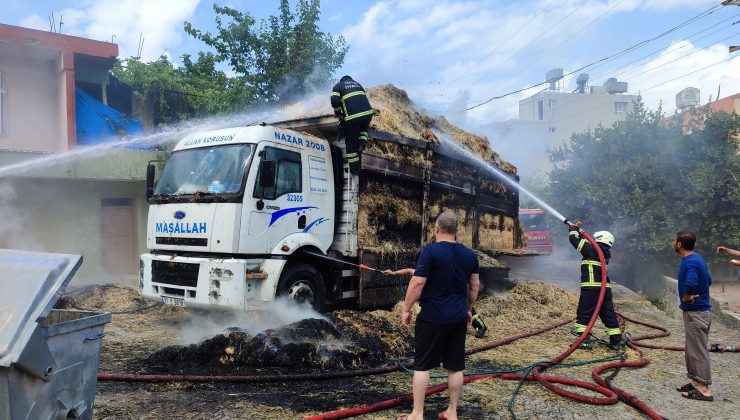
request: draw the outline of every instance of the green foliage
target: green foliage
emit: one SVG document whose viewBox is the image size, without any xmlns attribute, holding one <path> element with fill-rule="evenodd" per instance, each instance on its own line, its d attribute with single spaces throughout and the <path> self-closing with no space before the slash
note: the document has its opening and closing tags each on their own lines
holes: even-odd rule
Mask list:
<svg viewBox="0 0 740 420">
<path fill-rule="evenodd" d="M 319 31 L 320 0 L 299 0 L 293 13 L 287 0 L 280 0 L 279 16 L 271 16 L 257 27 L 255 19 L 247 12 L 242 12 L 229 7 L 214 5 L 217 30 L 215 34 L 195 29 L 190 22 L 185 22 L 185 32 L 202 41 L 216 51 L 215 59 L 219 62 L 227 62 L 242 81 L 243 85 L 254 91 L 254 100 L 264 103 L 285 102 L 302 95 L 312 88 L 326 84 L 343 62 L 348 47 L 342 35 L 334 39 L 330 34 Z"/>
<path fill-rule="evenodd" d="M 238 107 L 244 96 L 241 88 L 222 71 L 216 70 L 216 62 L 213 54 L 200 52 L 197 61 L 193 62 L 188 54 L 183 56 L 183 67 L 177 68 L 164 56 L 153 62 L 143 62 L 139 57 L 132 57 L 116 64 L 112 74 L 133 88 L 137 101 L 141 104 L 138 114 L 149 113 L 153 124 L 168 123 L 188 118 L 232 111 Z M 138 115 L 146 119 L 146 115 Z"/>
<path fill-rule="evenodd" d="M 190 55 L 183 55 L 183 67 L 176 67 L 164 56 L 152 62 L 144 62 L 138 57 L 132 57 L 117 64 L 113 71 L 114 75 L 134 89 L 138 105 L 136 114 L 146 122 L 155 125 L 174 122 L 188 118 L 239 111 L 252 106 L 273 103 L 284 103 L 302 95 L 314 87 L 323 86 L 332 79 L 334 71 L 341 66 L 348 48 L 342 36 L 335 39 L 331 35 L 318 30 L 320 0 L 299 0 L 293 13 L 288 0 L 280 0 L 279 16 L 272 16 L 256 25 L 256 21 L 249 13 L 215 5 L 217 33 L 213 34 L 200 31 L 187 22 L 183 25 L 186 32 L 213 48 L 215 52 L 199 52 L 194 62 Z M 227 62 L 235 74 L 232 78 L 216 67 L 222 62 Z"/>
<path fill-rule="evenodd" d="M 569 141 L 550 153 L 556 167 L 550 172 L 550 197 L 557 208 L 570 218 L 582 220 L 590 231 L 606 229 L 615 233 L 615 248 L 675 266 L 675 255 L 671 245 L 675 233 L 681 230 L 693 230 L 698 236 L 697 250 L 706 258 L 714 259 L 714 247 L 720 244 L 737 245 L 740 228 L 740 166 L 739 143 L 736 137 L 740 130 L 740 117 L 736 114 L 718 113 L 695 116 L 698 121 L 703 121 L 703 129 L 694 128 L 689 134 L 684 134 L 678 122 L 665 122 L 660 110 L 650 112 L 639 99 L 635 105 L 635 111 L 624 120 L 608 128 L 600 127 L 590 133 L 573 135 Z"/>
</svg>

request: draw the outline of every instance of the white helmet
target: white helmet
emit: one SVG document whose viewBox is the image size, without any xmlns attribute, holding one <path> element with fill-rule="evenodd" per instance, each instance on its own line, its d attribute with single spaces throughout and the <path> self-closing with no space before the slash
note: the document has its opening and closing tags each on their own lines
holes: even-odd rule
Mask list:
<svg viewBox="0 0 740 420">
<path fill-rule="evenodd" d="M 596 242 L 604 244 L 610 247 L 613 246 L 614 241 L 614 237 L 610 232 L 606 231 L 599 231 L 594 233 L 594 239 Z"/>
</svg>

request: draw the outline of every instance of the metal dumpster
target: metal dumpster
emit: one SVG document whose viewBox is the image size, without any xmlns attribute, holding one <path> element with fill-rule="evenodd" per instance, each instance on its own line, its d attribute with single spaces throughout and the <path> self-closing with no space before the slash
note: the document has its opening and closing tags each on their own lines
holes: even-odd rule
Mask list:
<svg viewBox="0 0 740 420">
<path fill-rule="evenodd" d="M 104 327 L 111 319 L 111 313 L 52 309 L 55 303 L 81 265 L 82 257 L 78 255 L 54 254 L 0 249 L 0 420 L 92 418 L 100 350 Z"/>
</svg>

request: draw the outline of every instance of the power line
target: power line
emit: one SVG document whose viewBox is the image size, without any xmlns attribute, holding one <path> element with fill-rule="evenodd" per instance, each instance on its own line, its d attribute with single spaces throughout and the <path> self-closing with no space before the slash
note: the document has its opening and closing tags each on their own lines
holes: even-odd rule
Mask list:
<svg viewBox="0 0 740 420">
<path fill-rule="evenodd" d="M 654 37 L 637 43 L 614 54 L 602 58 L 591 63 L 585 65 L 571 72 L 567 73 L 564 77 L 581 71 L 596 64 L 604 62 L 608 60 L 612 61 L 628 53 L 629 52 L 654 41 L 666 35 L 676 31 L 696 21 L 712 14 L 722 7 L 721 5 L 716 5 L 683 22 L 676 26 Z M 530 86 L 492 97 L 476 105 L 466 108 L 463 112 L 477 108 L 490 102 L 499 99 L 530 89 L 549 83 L 547 80 Z"/>
<path fill-rule="evenodd" d="M 619 0 L 606 10 L 594 19 L 588 23 L 572 34 L 567 38 L 549 50 L 550 54 L 574 38 L 580 33 L 587 28 L 599 20 L 615 8 L 625 0 Z M 542 55 L 534 62 L 527 67 L 531 67 L 538 63 L 546 56 Z M 504 83 L 502 81 L 493 86 L 495 87 L 500 85 Z M 565 18 L 559 22 L 554 26 L 556 26 L 566 19 Z M 480 80 L 479 78 L 475 83 Z M 487 74 L 490 74 L 493 70 L 492 71 Z"/>
<path fill-rule="evenodd" d="M 615 76 L 620 76 L 629 71 L 629 68 L 627 71 L 616 74 L 612 72 L 628 67 L 633 64 L 640 62 L 649 57 L 661 52 L 665 51 L 665 47 L 661 47 L 661 48 L 630 62 L 602 73 L 593 79 L 597 79 L 607 75 Z M 740 14 L 735 15 L 717 22 L 684 38 L 683 40 L 688 40 L 699 34 L 728 21 L 737 18 Z M 717 33 L 734 25 L 740 23 L 739 20 L 694 40 L 694 42 L 699 41 Z M 514 104 L 510 104 L 487 113 L 492 116 L 502 111 L 508 110 Z M 591 70 L 602 66 L 609 62 L 605 62 L 591 67 Z M 687 46 L 689 44 L 685 44 L 671 51 L 676 51 Z M 563 77 L 565 79 L 572 77 L 570 74 Z M 510 109 L 505 116 L 513 113 Z M 722 41 L 718 41 L 708 46 L 714 45 Z M 544 89 L 535 94 L 541 93 Z M 565 103 L 567 104 L 573 102 L 571 101 Z M 699 49 L 702 50 L 709 46 Z"/>
<path fill-rule="evenodd" d="M 460 80 L 464 76 L 468 74 L 475 65 L 491 56 L 512 39 L 517 35 L 537 17 L 541 14 L 553 4 L 558 0 L 553 0 L 542 8 L 505 40 L 501 43 L 494 49 L 488 52 L 484 57 L 480 59 L 475 61 L 474 64 L 468 66 L 466 70 L 461 74 L 456 76 L 456 80 Z M 452 82 L 444 85 L 445 86 L 439 90 L 442 94 L 450 85 Z"/>
<path fill-rule="evenodd" d="M 705 49 L 728 39 L 733 38 L 740 35 L 740 32 L 734 34 L 724 38 L 718 41 L 703 48 L 694 51 L 690 53 L 667 62 L 661 64 L 641 72 L 635 75 L 630 76 L 627 78 L 623 79 L 624 81 L 632 79 L 650 72 L 661 67 L 692 55 Z"/>
<path fill-rule="evenodd" d="M 655 67 L 650 70 L 651 71 L 656 68 L 661 67 L 666 64 L 668 64 L 685 58 L 697 52 L 704 50 L 721 42 L 727 39 L 740 35 L 740 32 L 733 35 L 720 40 L 684 55 L 668 62 Z M 576 102 L 585 99 L 586 96 L 580 95 L 570 100 L 563 103 L 558 102 L 558 107 L 562 107 Z M 632 79 L 636 77 L 644 74 L 648 72 L 648 70 L 637 75 L 632 76 L 626 80 Z M 596 77 L 599 78 L 610 73 L 606 72 Z M 619 76 L 625 72 L 623 72 L 616 75 Z M 551 116 L 552 119 L 552 113 Z"/>
<path fill-rule="evenodd" d="M 502 66 L 504 64 L 508 62 L 535 42 L 539 40 L 543 36 L 567 19 L 572 15 L 585 4 L 589 0 L 585 0 L 577 6 L 569 13 L 555 24 L 550 26 L 549 28 L 538 36 L 532 39 L 531 41 L 511 55 L 505 60 L 479 78 L 475 80 L 472 84 L 478 83 L 480 81 Z"/>
<path fill-rule="evenodd" d="M 666 81 L 660 83 L 645 89 L 642 89 L 641 92 L 643 92 L 666 84 L 671 82 L 682 78 L 699 72 L 704 70 L 734 59 L 738 57 L 731 56 L 728 58 L 720 61 L 691 72 Z"/>
</svg>

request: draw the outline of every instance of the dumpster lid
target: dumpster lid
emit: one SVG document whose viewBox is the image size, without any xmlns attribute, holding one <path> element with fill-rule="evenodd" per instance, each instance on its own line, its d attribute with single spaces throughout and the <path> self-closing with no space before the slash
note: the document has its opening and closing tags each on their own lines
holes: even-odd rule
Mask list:
<svg viewBox="0 0 740 420">
<path fill-rule="evenodd" d="M 0 366 L 7 367 L 16 362 L 34 331 L 38 326 L 38 322 L 47 316 L 82 263 L 82 256 L 50 253 L 0 249 L 0 301 Z"/>
</svg>

